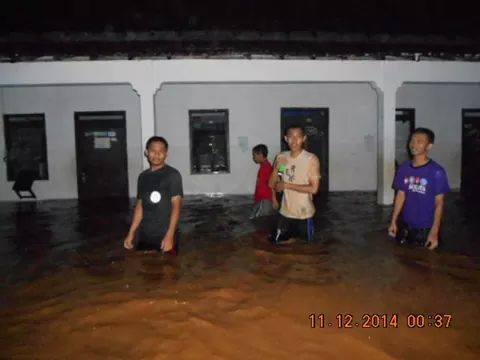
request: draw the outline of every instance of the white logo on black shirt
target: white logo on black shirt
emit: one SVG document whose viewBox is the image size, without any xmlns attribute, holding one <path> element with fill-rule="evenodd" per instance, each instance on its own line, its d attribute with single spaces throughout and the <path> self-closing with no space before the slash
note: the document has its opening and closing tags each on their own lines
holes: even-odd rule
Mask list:
<svg viewBox="0 0 480 360">
<path fill-rule="evenodd" d="M 160 202 L 161 198 L 161 194 L 157 191 L 153 191 L 150 195 L 150 200 L 152 203 L 156 203 Z"/>
</svg>

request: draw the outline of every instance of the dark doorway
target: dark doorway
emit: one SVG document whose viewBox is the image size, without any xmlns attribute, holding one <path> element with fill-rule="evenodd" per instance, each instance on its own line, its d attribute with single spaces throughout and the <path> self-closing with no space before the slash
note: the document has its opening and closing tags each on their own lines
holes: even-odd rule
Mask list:
<svg viewBox="0 0 480 360">
<path fill-rule="evenodd" d="M 80 200 L 96 200 L 108 198 L 128 199 L 128 175 L 126 141 L 126 120 L 125 111 L 117 112 L 75 112 L 75 119 L 76 149 L 78 194 Z"/>
<path fill-rule="evenodd" d="M 329 157 L 328 152 L 329 108 L 281 108 L 281 150 L 284 151 L 288 150 L 288 145 L 284 139 L 284 134 L 289 125 L 298 124 L 304 127 L 307 137 L 307 144 L 306 149 L 311 152 L 317 155 L 320 161 L 321 169 L 321 176 L 320 193 L 327 193 L 329 188 L 328 181 L 328 161 Z"/>
<path fill-rule="evenodd" d="M 462 109 L 462 157 L 461 180 L 461 191 L 465 198 L 472 199 L 480 199 L 480 115 L 480 109 Z"/>
<path fill-rule="evenodd" d="M 411 157 L 408 145 L 409 139 L 415 128 L 415 109 L 409 108 L 397 108 L 396 111 L 396 130 L 395 153 L 395 164 L 396 168 L 406 161 L 410 159 Z"/>
<path fill-rule="evenodd" d="M 28 173 L 33 180 L 49 180 L 48 171 L 47 152 L 45 128 L 45 119 L 44 114 L 14 114 L 10 115 L 4 115 L 4 127 L 6 151 L 4 159 L 7 164 L 7 181 L 15 181 L 18 177 L 20 173 Z"/>
</svg>

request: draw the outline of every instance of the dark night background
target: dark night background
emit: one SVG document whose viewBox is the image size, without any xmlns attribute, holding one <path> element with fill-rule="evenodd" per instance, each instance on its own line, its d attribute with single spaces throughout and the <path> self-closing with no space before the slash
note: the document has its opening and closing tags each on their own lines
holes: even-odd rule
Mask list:
<svg viewBox="0 0 480 360">
<path fill-rule="evenodd" d="M 102 0 L 19 0 L 2 2 L 0 14 L 0 55 L 4 61 L 32 60 L 45 55 L 61 59 L 71 56 L 86 55 L 93 59 L 112 55 L 132 58 L 144 56 L 203 56 L 241 54 L 248 57 L 252 54 L 265 54 L 281 58 L 286 55 L 315 57 L 330 56 L 369 56 L 379 59 L 389 56 L 410 57 L 416 53 L 447 59 L 463 58 L 472 61 L 480 61 L 480 1 L 400 0 L 340 0 L 328 1 L 300 0 L 287 2 L 244 0 L 223 1 L 215 0 L 194 1 L 180 0 Z"/>
<path fill-rule="evenodd" d="M 405 34 L 424 34 L 463 35 L 472 36 L 480 34 L 480 13 L 475 1 L 409 0 L 363 0 L 359 1 L 345 0 L 324 1 L 302 0 L 283 2 L 269 0 L 265 1 L 245 0 L 224 1 L 212 0 L 195 1 L 177 0 L 142 0 L 136 1 L 114 0 L 17 0 L 15 1 L 3 1 L 0 21 L 2 34 L 12 31 L 23 32 L 34 32 L 59 30 L 78 31 L 104 31 L 107 25 L 113 31 L 138 30 L 209 30 L 213 29 L 275 31 L 314 30 L 320 31 Z"/>
</svg>

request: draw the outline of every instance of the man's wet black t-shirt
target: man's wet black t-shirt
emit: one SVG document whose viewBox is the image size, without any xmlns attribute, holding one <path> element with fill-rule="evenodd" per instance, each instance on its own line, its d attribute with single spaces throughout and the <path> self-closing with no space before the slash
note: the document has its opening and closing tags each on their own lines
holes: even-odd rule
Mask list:
<svg viewBox="0 0 480 360">
<path fill-rule="evenodd" d="M 141 230 L 150 237 L 162 237 L 166 234 L 169 225 L 172 206 L 171 201 L 172 197 L 177 196 L 183 196 L 182 178 L 179 171 L 165 164 L 164 168 L 154 171 L 149 169 L 142 172 L 138 177 L 137 190 L 137 199 L 142 199 L 143 211 L 143 217 L 141 225 Z"/>
</svg>

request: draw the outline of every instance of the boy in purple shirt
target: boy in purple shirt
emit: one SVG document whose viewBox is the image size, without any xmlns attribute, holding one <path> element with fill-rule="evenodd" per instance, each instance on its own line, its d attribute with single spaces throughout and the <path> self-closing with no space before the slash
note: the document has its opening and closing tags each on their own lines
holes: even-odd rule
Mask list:
<svg viewBox="0 0 480 360">
<path fill-rule="evenodd" d="M 427 156 L 433 145 L 435 136 L 432 130 L 424 128 L 417 128 L 411 135 L 409 146 L 413 159 L 402 164 L 399 168 L 395 177 L 393 186 L 397 193 L 395 198 L 393 215 L 388 231 L 390 236 L 394 237 L 403 244 L 407 243 L 420 246 L 425 246 L 432 250 L 438 246 L 439 231 L 444 208 L 444 195 L 450 191 L 446 172 L 440 165 Z M 403 223 L 397 224 L 398 218 L 401 213 Z"/>
</svg>

